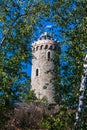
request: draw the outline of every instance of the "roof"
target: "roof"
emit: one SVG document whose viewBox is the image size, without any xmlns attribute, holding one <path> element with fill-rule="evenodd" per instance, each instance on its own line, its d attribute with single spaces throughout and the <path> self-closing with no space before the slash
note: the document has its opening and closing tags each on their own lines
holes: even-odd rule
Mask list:
<svg viewBox="0 0 87 130">
<path fill-rule="evenodd" d="M 39 39 L 32 44 L 32 46 L 45 45 L 47 44 L 48 46 L 48 44 L 53 45 L 53 44 L 57 45 L 59 42 L 56 41 L 58 40 L 54 40 L 48 32 L 44 32 L 39 38 Z"/>
<path fill-rule="evenodd" d="M 46 32 L 44 32 L 40 37 L 39 39 L 41 40 L 44 39 L 52 39 L 51 35 L 50 35 Z"/>
</svg>

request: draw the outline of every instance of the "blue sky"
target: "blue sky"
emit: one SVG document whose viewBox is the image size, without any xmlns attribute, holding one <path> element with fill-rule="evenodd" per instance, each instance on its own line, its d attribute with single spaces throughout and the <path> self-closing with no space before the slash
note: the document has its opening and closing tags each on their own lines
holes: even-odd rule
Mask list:
<svg viewBox="0 0 87 130">
<path fill-rule="evenodd" d="M 39 38 L 42 33 L 47 31 L 47 32 L 51 33 L 52 36 L 54 40 L 56 40 L 60 42 L 60 44 L 63 38 L 63 36 L 61 34 L 61 29 L 62 29 L 59 25 L 58 27 L 52 22 L 50 22 L 52 18 L 50 15 L 48 18 L 42 18 L 40 22 L 38 22 L 38 25 L 37 23 L 36 28 L 34 32 L 34 38 L 30 40 L 32 41 L 30 42 L 33 42 Z M 26 64 L 25 67 L 26 69 L 25 70 L 30 77 L 31 74 L 31 65 L 30 64 Z M 23 3 L 21 4 L 20 2 L 21 6 L 20 12 L 21 14 L 24 13 L 24 9 L 26 4 L 24 3 L 28 1 L 27 0 L 23 1 L 24 0 L 20 1 Z M 1 40 L 3 32 L 1 28 L 0 29 L 0 40 Z M 67 46 L 62 46 L 62 51 L 64 52 L 67 48 Z M 3 25 L 0 21 L 0 25 L 2 28 Z M 47 28 L 47 26 L 51 26 L 51 28 Z M 50 0 L 51 4 L 53 0 Z M 42 27 L 41 25 L 42 23 Z M 48 0 L 47 1 L 48 3 Z M 73 26 L 72 27 L 73 29 Z"/>
</svg>

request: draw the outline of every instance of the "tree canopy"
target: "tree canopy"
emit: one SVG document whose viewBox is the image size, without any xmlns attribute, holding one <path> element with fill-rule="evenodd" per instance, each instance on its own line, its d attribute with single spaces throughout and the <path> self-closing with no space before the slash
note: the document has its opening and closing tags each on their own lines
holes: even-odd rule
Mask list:
<svg viewBox="0 0 87 130">
<path fill-rule="evenodd" d="M 16 0 L 18 1 L 12 0 L 1 0 L 0 3 L 0 32 L 1 30 L 0 37 L 0 113 L 2 113 L 2 111 L 12 103 L 15 101 L 22 101 L 24 100 L 22 95 L 26 93 L 29 91 L 30 85 L 30 79 L 29 75 L 25 72 L 26 66 L 26 64 L 31 64 L 31 56 L 32 58 L 31 49 L 31 40 L 34 36 L 33 32 L 34 32 L 36 25 L 40 20 L 40 16 L 43 15 L 43 17 L 46 17 L 46 15 L 49 10 L 49 5 L 44 2 L 38 1 L 34 1 L 28 0 L 22 1 Z M 2 121 L 1 116 L 0 121 L 1 122 Z"/>
<path fill-rule="evenodd" d="M 86 14 L 87 3 L 86 0 L 71 0 L 73 1 L 67 0 L 61 0 L 45 1 L 37 0 L 39 1 L 32 0 L 34 1 L 28 0 L 23 1 L 19 0 L 16 1 L 12 0 L 0 0 L 0 32 L 1 30 L 0 37 L 0 107 L 1 113 L 3 109 L 3 105 L 9 105 L 13 100 L 17 100 L 21 101 L 23 92 L 25 94 L 30 85 L 29 77 L 25 71 L 25 65 L 30 63 L 32 55 L 31 52 L 31 41 L 34 36 L 34 32 L 38 24 L 39 25 L 44 26 L 40 23 L 42 19 L 46 18 L 46 21 L 54 24 L 56 28 L 61 28 L 53 34 L 58 38 L 60 35 L 61 39 L 61 47 L 60 63 L 56 61 L 58 61 L 59 53 L 57 52 L 54 53 L 56 67 L 54 72 L 57 78 L 53 79 L 55 83 L 54 85 L 57 91 L 56 100 L 60 106 L 60 110 L 57 118 L 57 115 L 53 115 L 47 118 L 47 122 L 45 120 L 44 124 L 47 123 L 51 126 L 49 129 L 57 129 L 61 130 L 66 128 L 73 127 L 75 120 L 68 124 L 69 119 L 71 119 L 72 115 L 69 110 L 72 109 L 76 110 L 78 104 L 79 90 L 81 82 L 81 78 L 83 74 L 83 65 L 85 56 L 87 52 L 87 45 L 86 40 L 87 32 L 86 25 L 87 21 Z M 82 120 L 82 124 L 81 129 L 87 128 L 87 123 L 84 115 L 87 114 L 87 106 L 86 102 L 87 98 L 87 90 L 85 90 L 85 110 L 83 115 L 81 116 Z M 49 122 L 53 121 L 52 127 Z M 67 112 L 64 118 L 63 115 Z M 51 30 L 54 31 L 54 28 Z M 63 49 L 62 47 L 64 47 L 64 51 Z M 64 121 L 66 122 L 64 125 Z"/>
</svg>

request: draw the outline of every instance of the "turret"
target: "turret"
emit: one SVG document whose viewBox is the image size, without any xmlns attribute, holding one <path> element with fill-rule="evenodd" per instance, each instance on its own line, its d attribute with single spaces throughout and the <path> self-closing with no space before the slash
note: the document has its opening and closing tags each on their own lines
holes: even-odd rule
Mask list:
<svg viewBox="0 0 87 130">
<path fill-rule="evenodd" d="M 50 35 L 47 34 L 49 33 L 45 33 L 41 35 L 39 39 L 32 44 L 32 53 L 34 57 L 33 56 L 32 63 L 32 69 L 31 86 L 31 90 L 34 90 L 37 97 L 38 98 L 43 99 L 41 98 L 46 98 L 49 103 L 53 103 L 54 101 L 54 97 L 55 93 L 52 82 L 51 83 L 53 76 L 52 72 L 54 68 L 54 64 L 53 60 L 54 50 L 56 50 L 60 51 L 60 46 L 59 46 L 60 44 L 56 41 L 54 41 Z"/>
</svg>

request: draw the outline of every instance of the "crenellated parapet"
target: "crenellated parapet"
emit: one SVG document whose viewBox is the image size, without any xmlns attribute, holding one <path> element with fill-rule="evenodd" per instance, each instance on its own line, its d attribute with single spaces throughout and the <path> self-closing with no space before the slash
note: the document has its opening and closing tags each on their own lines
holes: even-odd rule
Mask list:
<svg viewBox="0 0 87 130">
<path fill-rule="evenodd" d="M 50 50 L 56 50 L 60 51 L 60 44 L 56 41 L 51 40 L 47 39 L 43 40 L 39 40 L 33 43 L 32 50 L 33 53 L 39 50 L 49 49 Z"/>
</svg>

